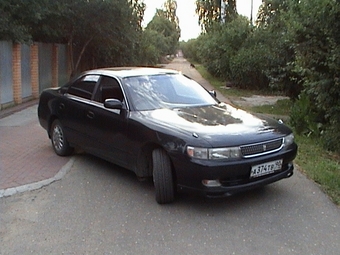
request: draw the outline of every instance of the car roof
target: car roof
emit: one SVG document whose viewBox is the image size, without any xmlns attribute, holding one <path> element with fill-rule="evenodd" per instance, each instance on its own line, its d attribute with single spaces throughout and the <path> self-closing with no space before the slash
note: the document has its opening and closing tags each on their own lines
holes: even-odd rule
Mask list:
<svg viewBox="0 0 340 255">
<path fill-rule="evenodd" d="M 123 78 L 137 76 L 149 75 L 170 74 L 178 74 L 179 72 L 174 70 L 161 68 L 151 67 L 112 67 L 110 68 L 103 68 L 86 71 L 85 74 L 96 74 L 112 76 Z"/>
</svg>

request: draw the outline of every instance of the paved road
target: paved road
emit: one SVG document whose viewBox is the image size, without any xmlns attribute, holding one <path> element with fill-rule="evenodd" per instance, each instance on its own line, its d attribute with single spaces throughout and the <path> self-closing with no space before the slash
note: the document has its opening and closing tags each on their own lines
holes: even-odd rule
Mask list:
<svg viewBox="0 0 340 255">
<path fill-rule="evenodd" d="M 40 189 L 0 198 L 0 254 L 142 254 L 257 254 L 313 254 L 338 255 L 340 250 L 340 210 L 320 191 L 319 187 L 297 171 L 293 177 L 254 191 L 223 199 L 206 199 L 187 194 L 181 194 L 174 204 L 160 206 L 155 202 L 152 182 L 138 182 L 134 175 L 126 170 L 86 154 L 78 154 L 73 157 L 69 172 L 60 180 Z M 190 65 L 179 59 L 173 64 L 185 68 Z"/>
</svg>

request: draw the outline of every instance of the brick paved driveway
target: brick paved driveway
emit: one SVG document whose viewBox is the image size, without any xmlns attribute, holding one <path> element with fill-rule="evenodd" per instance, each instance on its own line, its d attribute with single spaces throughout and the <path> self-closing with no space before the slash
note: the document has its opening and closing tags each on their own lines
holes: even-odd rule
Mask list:
<svg viewBox="0 0 340 255">
<path fill-rule="evenodd" d="M 61 168 L 69 161 L 70 157 L 60 157 L 55 154 L 50 144 L 50 141 L 44 129 L 39 124 L 37 117 L 37 104 L 34 105 L 0 119 L 0 191 L 24 185 L 30 184 L 50 178 L 56 175 Z"/>
</svg>

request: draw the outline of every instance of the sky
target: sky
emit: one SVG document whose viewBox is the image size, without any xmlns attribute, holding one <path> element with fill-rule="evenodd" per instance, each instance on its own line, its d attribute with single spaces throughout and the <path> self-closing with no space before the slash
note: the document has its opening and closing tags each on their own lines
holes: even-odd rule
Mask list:
<svg viewBox="0 0 340 255">
<path fill-rule="evenodd" d="M 177 0 L 177 15 L 179 19 L 179 24 L 181 31 L 181 35 L 180 40 L 186 41 L 192 38 L 196 38 L 200 33 L 200 28 L 198 24 L 198 17 L 195 13 L 196 7 L 195 0 Z M 155 15 L 156 8 L 163 9 L 163 5 L 166 0 L 143 0 L 146 5 L 146 9 L 144 17 L 144 27 L 148 24 Z M 237 0 L 237 9 L 238 13 L 245 16 L 250 17 L 251 9 L 251 0 Z M 253 0 L 253 19 L 256 19 L 257 10 L 263 0 Z"/>
</svg>

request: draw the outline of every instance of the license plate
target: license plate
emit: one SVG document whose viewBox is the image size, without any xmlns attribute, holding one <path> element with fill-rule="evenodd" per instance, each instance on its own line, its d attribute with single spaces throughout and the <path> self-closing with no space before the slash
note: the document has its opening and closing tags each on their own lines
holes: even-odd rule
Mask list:
<svg viewBox="0 0 340 255">
<path fill-rule="evenodd" d="M 250 174 L 250 178 L 254 178 L 266 175 L 273 173 L 282 169 L 282 165 L 283 159 L 279 160 L 268 162 L 261 164 L 253 166 L 252 166 Z"/>
</svg>

